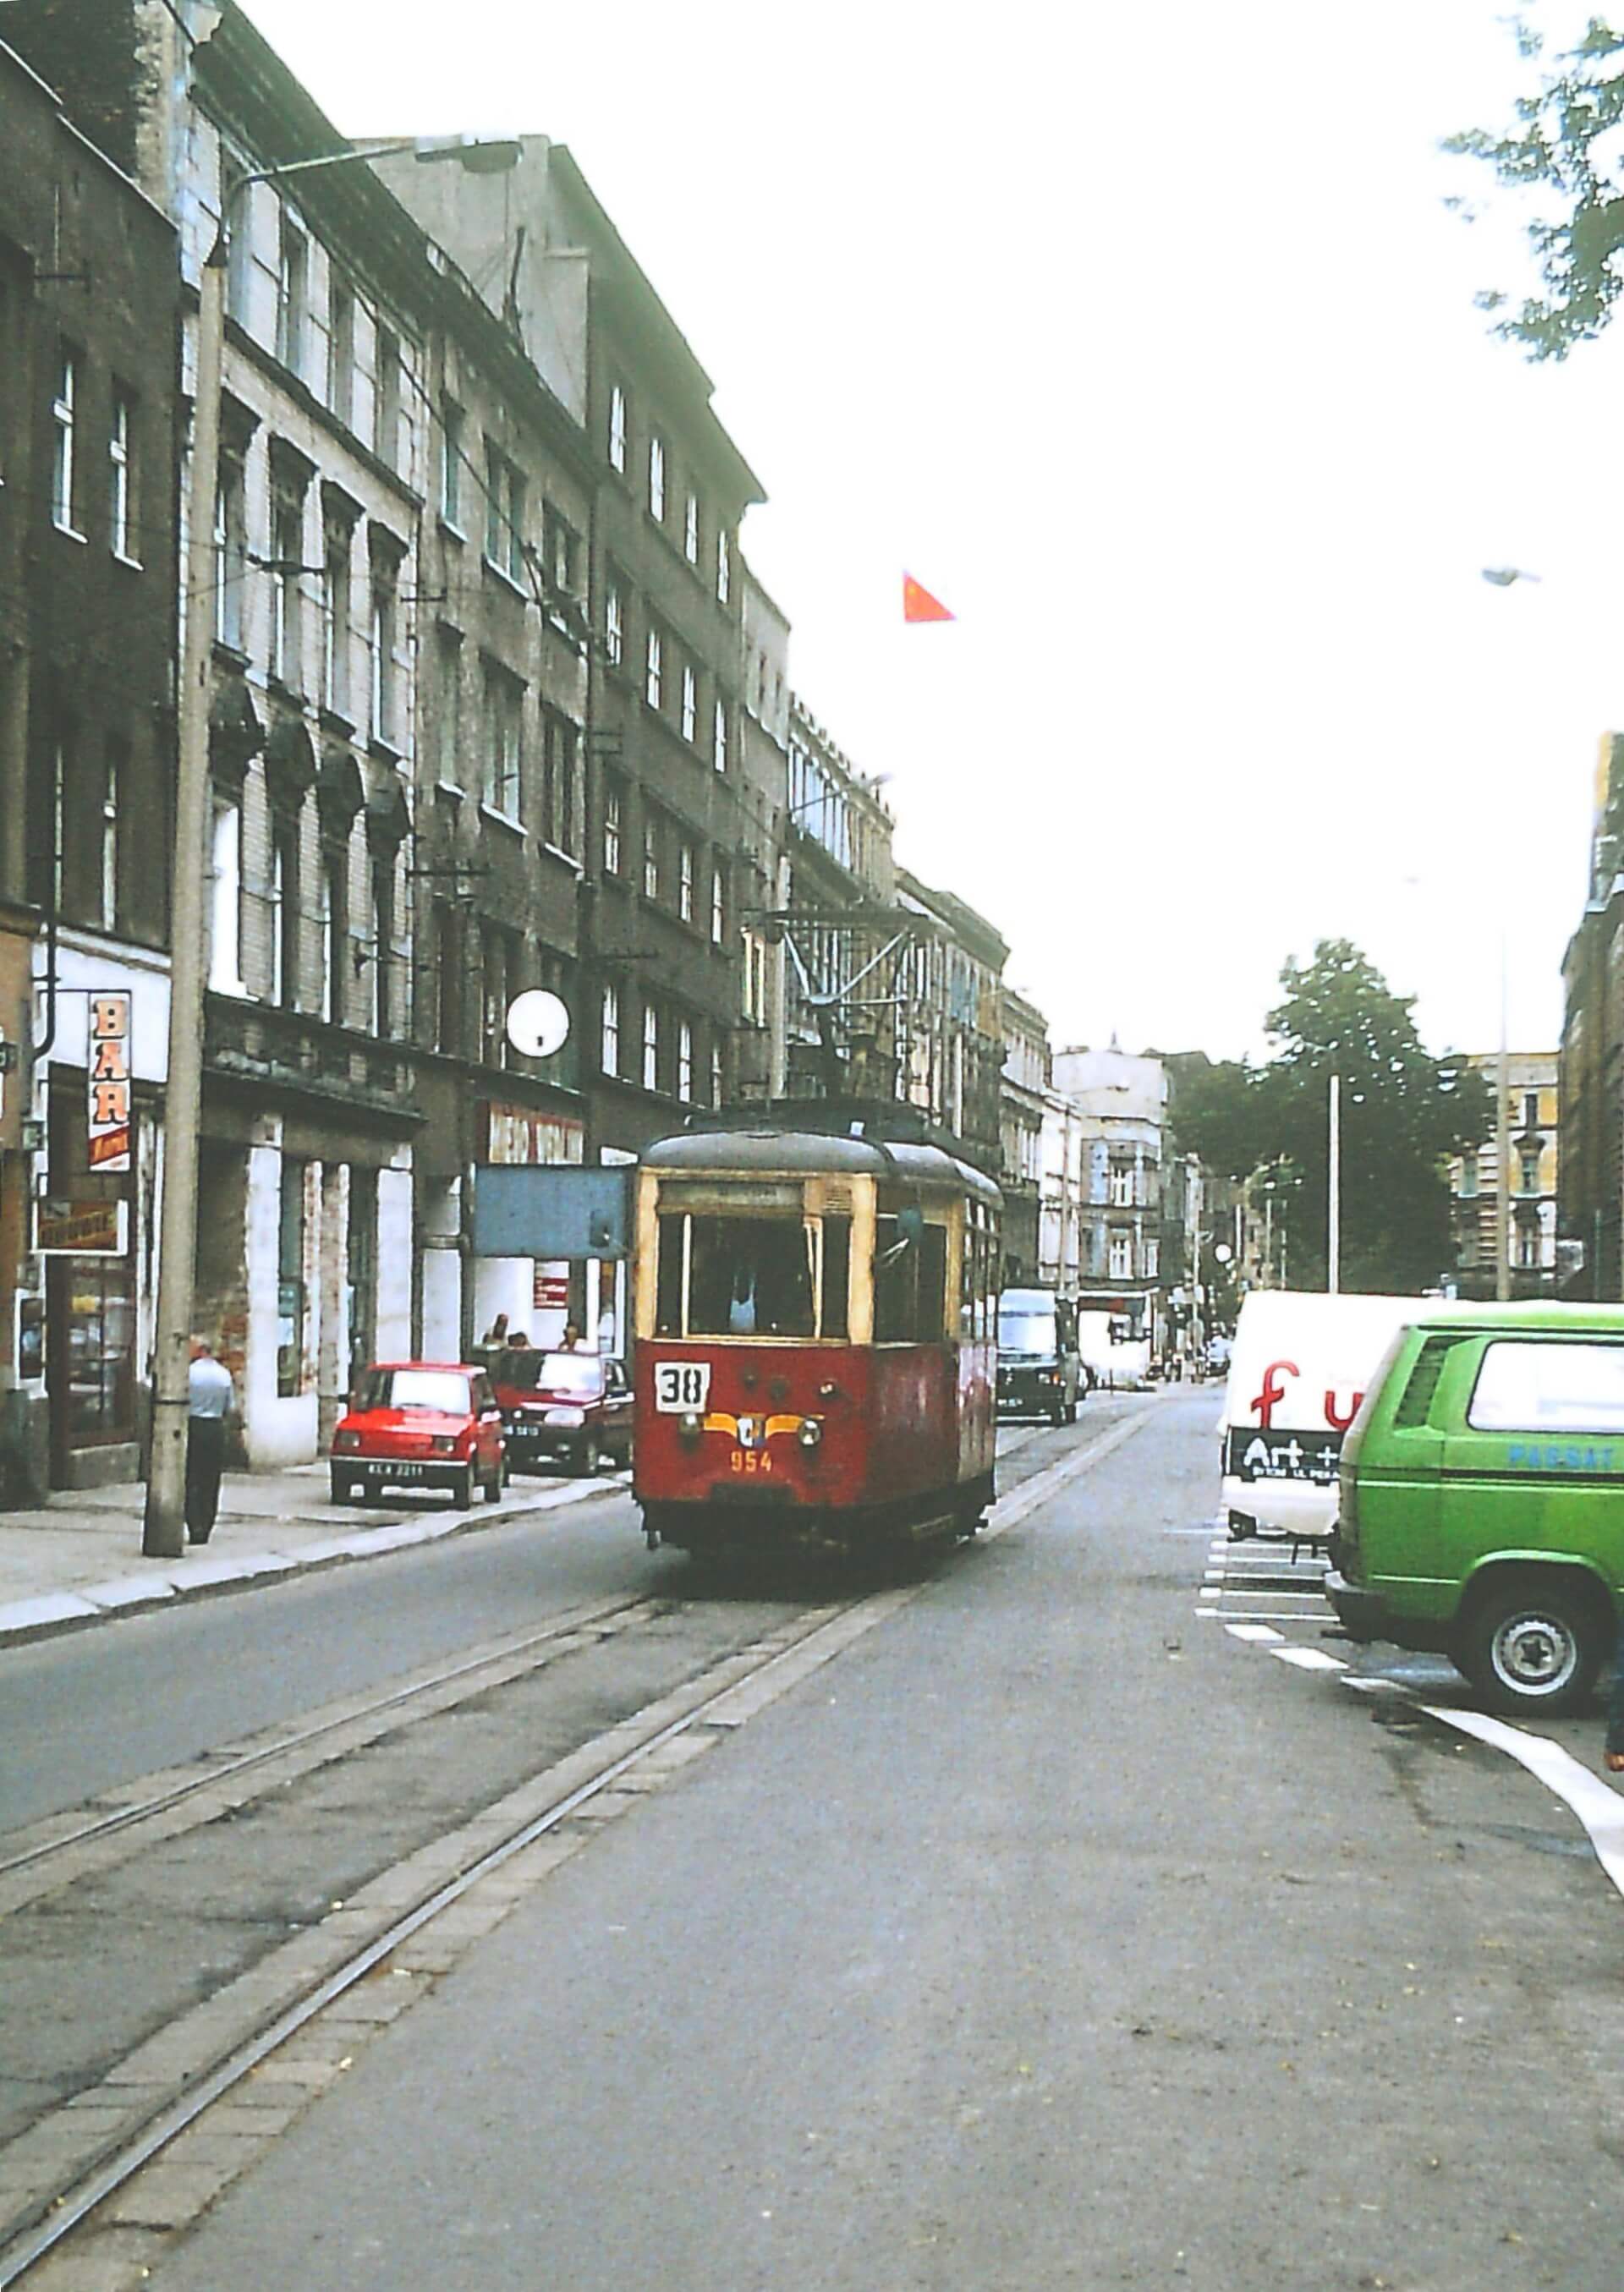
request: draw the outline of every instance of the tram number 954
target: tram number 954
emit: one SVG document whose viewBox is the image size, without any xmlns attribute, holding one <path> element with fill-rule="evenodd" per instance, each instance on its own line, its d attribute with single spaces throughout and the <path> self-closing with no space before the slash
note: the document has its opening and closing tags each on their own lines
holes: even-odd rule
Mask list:
<svg viewBox="0 0 1624 2292">
<path fill-rule="evenodd" d="M 711 1371 L 709 1363 L 670 1361 L 657 1364 L 654 1372 L 655 1408 L 660 1413 L 681 1413 L 705 1408 L 708 1392 Z"/>
</svg>

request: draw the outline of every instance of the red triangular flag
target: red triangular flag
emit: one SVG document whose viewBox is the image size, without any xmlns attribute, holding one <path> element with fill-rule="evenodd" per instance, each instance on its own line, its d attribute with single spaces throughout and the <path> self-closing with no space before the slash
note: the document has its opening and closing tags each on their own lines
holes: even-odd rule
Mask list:
<svg viewBox="0 0 1624 2292">
<path fill-rule="evenodd" d="M 903 577 L 903 606 L 905 621 L 909 623 L 953 621 L 957 617 L 906 572 Z"/>
</svg>

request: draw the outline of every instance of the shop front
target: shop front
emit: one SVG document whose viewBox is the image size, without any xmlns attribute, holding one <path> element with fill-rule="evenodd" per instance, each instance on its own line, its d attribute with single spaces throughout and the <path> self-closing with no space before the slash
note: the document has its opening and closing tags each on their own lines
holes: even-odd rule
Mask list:
<svg viewBox="0 0 1624 2292">
<path fill-rule="evenodd" d="M 16 1379 L 43 1414 L 49 1482 L 59 1489 L 85 1489 L 141 1476 L 148 1435 L 158 1196 L 161 1179 L 161 1087 L 166 1069 L 168 981 L 165 957 L 110 950 L 76 932 L 57 945 L 55 994 L 44 993 L 44 1037 L 36 1066 L 24 1249 L 14 1307 Z M 33 960 L 37 972 L 48 951 L 36 941 Z"/>
</svg>

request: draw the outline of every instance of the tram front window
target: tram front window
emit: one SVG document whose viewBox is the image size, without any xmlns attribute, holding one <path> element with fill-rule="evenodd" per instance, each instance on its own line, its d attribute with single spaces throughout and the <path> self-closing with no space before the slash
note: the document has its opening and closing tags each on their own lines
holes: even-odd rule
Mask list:
<svg viewBox="0 0 1624 2292">
<path fill-rule="evenodd" d="M 797 1218 L 693 1217 L 687 1326 L 691 1336 L 753 1335 L 809 1337 L 814 1334 L 812 1278 L 815 1231 Z"/>
<path fill-rule="evenodd" d="M 667 1213 L 660 1215 L 656 1314 L 656 1333 L 663 1336 L 845 1336 L 848 1326 L 847 1291 L 850 1264 L 850 1219 L 843 1217 L 739 1216 Z"/>
</svg>

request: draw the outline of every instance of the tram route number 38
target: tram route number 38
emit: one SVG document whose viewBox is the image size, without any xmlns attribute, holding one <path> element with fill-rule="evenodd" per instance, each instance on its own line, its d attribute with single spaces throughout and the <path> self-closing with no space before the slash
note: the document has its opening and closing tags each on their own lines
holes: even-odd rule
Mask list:
<svg viewBox="0 0 1624 2292">
<path fill-rule="evenodd" d="M 711 1367 L 708 1362 L 667 1361 L 657 1364 L 654 1373 L 655 1407 L 660 1413 L 681 1413 L 705 1408 L 710 1383 Z"/>
</svg>

